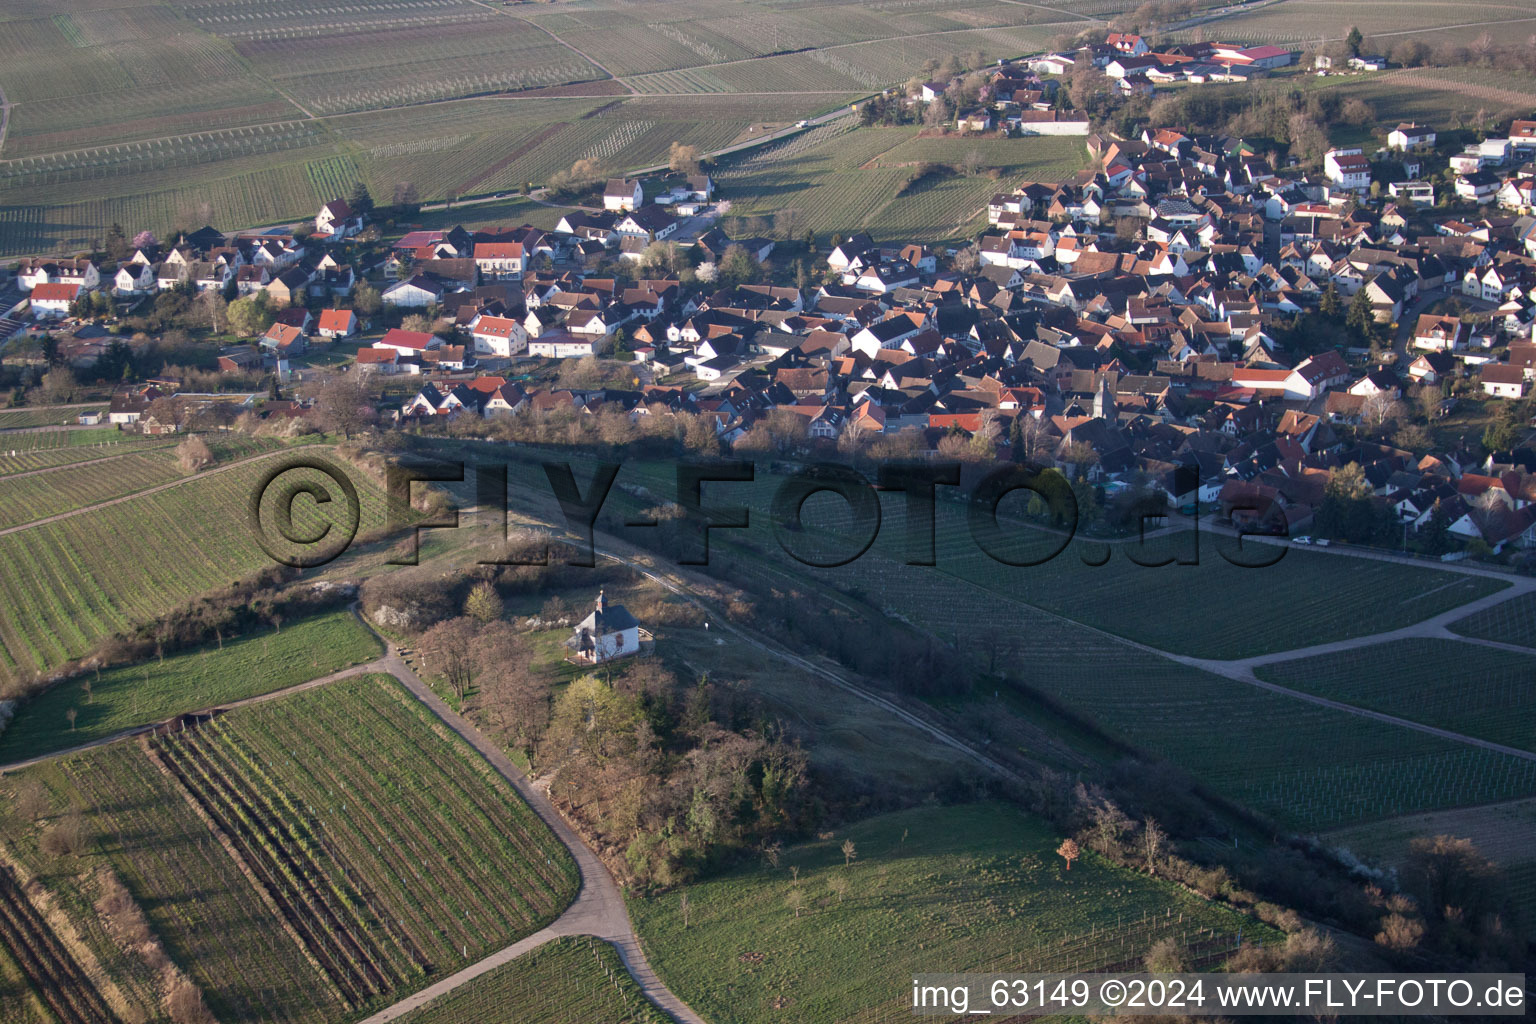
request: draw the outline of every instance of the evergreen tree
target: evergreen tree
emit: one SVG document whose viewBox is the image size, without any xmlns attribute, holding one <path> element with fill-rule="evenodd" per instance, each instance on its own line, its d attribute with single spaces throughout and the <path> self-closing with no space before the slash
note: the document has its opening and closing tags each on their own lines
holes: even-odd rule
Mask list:
<svg viewBox="0 0 1536 1024">
<path fill-rule="evenodd" d="M 1345 321 L 1346 325 L 1365 341 L 1374 336 L 1376 329 L 1375 312 L 1366 288 L 1362 287 L 1352 298 L 1347 311 Z"/>
<path fill-rule="evenodd" d="M 1360 50 L 1364 37 L 1357 25 L 1351 27 L 1345 39 L 1345 43 L 1349 50 L 1352 56 L 1360 57 Z"/>
<path fill-rule="evenodd" d="M 1343 304 L 1335 283 L 1331 281 L 1323 294 L 1319 304 L 1319 312 L 1330 319 L 1337 320 L 1344 311 Z"/>
<path fill-rule="evenodd" d="M 354 215 L 366 217 L 374 210 L 374 202 L 365 183 L 359 181 L 354 184 L 348 203 Z"/>
</svg>

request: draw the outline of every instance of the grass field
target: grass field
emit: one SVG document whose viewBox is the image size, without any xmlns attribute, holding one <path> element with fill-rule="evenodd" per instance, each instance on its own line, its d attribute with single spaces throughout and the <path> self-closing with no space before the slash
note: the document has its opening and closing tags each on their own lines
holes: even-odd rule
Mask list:
<svg viewBox="0 0 1536 1024">
<path fill-rule="evenodd" d="M 123 878 L 173 957 L 200 984 L 219 1020 L 321 1023 L 358 1016 L 469 962 L 533 930 L 563 910 L 576 891 L 576 871 L 562 847 L 509 786 L 389 677 L 363 677 L 235 712 L 155 740 L 117 744 L 30 768 L 19 777 L 39 779 L 53 793 L 55 807 L 80 806 L 94 841 L 80 855 L 49 860 L 38 855 L 35 830 L 12 838 L 11 850 L 66 901 L 103 856 Z M 0 783 L 9 792 L 17 775 Z"/>
<path fill-rule="evenodd" d="M 518 1024 L 565 1024 L 576 1020 L 584 1024 L 666 1024 L 670 1019 L 646 1000 L 623 966 L 614 948 L 605 942 L 587 937 L 557 939 L 489 972 L 420 1009 L 397 1018 L 401 1024 L 462 1024 L 506 1020 L 508 1012 L 515 1012 Z"/>
<path fill-rule="evenodd" d="M 204 591 L 226 585 L 274 562 L 256 541 L 246 515 L 249 499 L 265 473 L 278 464 L 281 454 L 223 471 L 214 471 L 165 490 L 0 536 L 0 559 L 8 568 L 0 577 L 0 604 L 8 610 L 0 620 L 0 675 L 11 677 L 61 663 L 84 653 L 96 640 L 162 613 Z M 383 525 L 383 500 L 366 479 L 355 477 L 361 501 L 360 535 Z M 315 527 L 318 511 L 308 498 L 294 503 L 300 530 Z M 293 470 L 293 482 L 315 474 L 308 470 Z M 334 565 L 343 566 L 354 556 L 350 554 Z"/>
<path fill-rule="evenodd" d="M 1395 643 L 1359 648 L 1340 654 L 1265 665 L 1255 670 L 1261 678 L 1297 689 L 1518 748 L 1536 751 L 1536 667 L 1516 653 L 1449 640 L 1411 639 Z"/>
<path fill-rule="evenodd" d="M 1167 885 L 1085 854 L 1068 872 L 1054 852 L 1060 836 L 1004 804 L 977 804 L 954 807 L 929 807 L 872 818 L 820 840 L 784 849 L 777 866 L 751 865 L 684 889 L 690 903 L 686 928 L 678 892 L 631 902 L 631 912 L 655 968 L 671 989 L 707 1018 L 745 1023 L 785 1019 L 870 1022 L 908 1019 L 911 972 L 983 970 L 1007 963 L 1012 970 L 1087 970 L 1140 960 L 1152 943 L 1165 935 L 1230 947 L 1239 932 L 1260 942 L 1272 933 L 1262 925 Z M 846 865 L 840 848 L 845 839 L 853 842 L 857 859 Z"/>
<path fill-rule="evenodd" d="M 287 624 L 279 631 L 265 631 L 226 639 L 222 647 L 188 652 L 139 665 L 120 667 L 53 687 L 24 703 L 0 739 L 0 763 L 13 762 L 92 741 L 135 726 L 161 721 L 180 713 L 205 708 L 288 687 L 377 657 L 381 648 L 371 632 L 348 610 L 339 611 Z M 71 727 L 65 714 L 72 707 L 78 715 Z M 83 692 L 82 684 L 90 684 L 90 694 Z"/>
</svg>

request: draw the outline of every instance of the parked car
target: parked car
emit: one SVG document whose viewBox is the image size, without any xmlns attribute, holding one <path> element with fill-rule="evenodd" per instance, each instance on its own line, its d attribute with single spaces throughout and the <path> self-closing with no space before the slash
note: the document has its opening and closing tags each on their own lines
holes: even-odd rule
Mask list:
<svg viewBox="0 0 1536 1024">
<path fill-rule="evenodd" d="M 1304 545 L 1311 545 L 1313 542 L 1312 538 L 1308 535 L 1302 535 L 1290 539 L 1293 544 Z"/>
</svg>

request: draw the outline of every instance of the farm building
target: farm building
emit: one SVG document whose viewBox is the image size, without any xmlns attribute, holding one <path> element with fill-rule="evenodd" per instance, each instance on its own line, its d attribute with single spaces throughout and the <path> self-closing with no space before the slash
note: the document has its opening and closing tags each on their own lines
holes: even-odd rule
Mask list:
<svg viewBox="0 0 1536 1024">
<path fill-rule="evenodd" d="M 580 664 L 594 665 L 640 653 L 640 629 L 637 621 L 622 605 L 608 605 L 604 592 L 600 590 L 593 611 L 574 628 L 572 635 L 565 643 L 569 651 L 567 658 Z"/>
</svg>

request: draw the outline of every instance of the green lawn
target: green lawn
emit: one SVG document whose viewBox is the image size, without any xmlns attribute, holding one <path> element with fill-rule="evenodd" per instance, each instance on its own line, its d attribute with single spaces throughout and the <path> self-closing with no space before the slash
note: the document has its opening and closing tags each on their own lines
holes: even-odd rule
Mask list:
<svg viewBox="0 0 1536 1024">
<path fill-rule="evenodd" d="M 1511 652 L 1452 640 L 1412 639 L 1396 643 L 1364 647 L 1337 654 L 1261 666 L 1256 673 L 1265 680 L 1495 742 L 1536 751 L 1536 663 Z"/>
<path fill-rule="evenodd" d="M 13 762 L 81 744 L 139 725 L 160 721 L 178 714 L 285 688 L 379 656 L 379 643 L 349 610 L 338 611 L 285 625 L 280 632 L 264 631 L 226 640 L 222 649 L 206 648 L 136 665 L 103 671 L 99 681 L 90 675 L 54 687 L 25 703 L 0 739 L 0 762 Z M 65 714 L 72 707 L 78 713 L 72 729 Z M 85 682 L 92 686 L 89 697 L 82 690 Z"/>
<path fill-rule="evenodd" d="M 1223 940 L 1265 938 L 1275 934 L 1256 922 L 1168 885 L 1085 854 L 1069 871 L 1054 851 L 1061 840 L 1049 827 L 1000 803 L 927 808 L 874 817 L 823 839 L 783 850 L 778 867 L 756 864 L 659 897 L 632 899 L 630 909 L 653 965 L 668 985 L 706 1019 L 742 1024 L 790 1019 L 823 1022 L 910 1018 L 900 1007 L 913 972 L 985 969 L 1082 970 L 1139 959 L 1164 934 L 1193 940 L 1211 928 Z M 857 858 L 845 866 L 841 844 L 851 839 Z M 680 901 L 684 894 L 690 903 L 686 927 Z M 794 893 L 803 901 L 798 917 L 790 901 Z"/>
<path fill-rule="evenodd" d="M 565 1024 L 579 1020 L 583 1024 L 666 1024 L 669 1019 L 647 1001 L 626 971 L 612 945 L 591 937 L 559 938 L 485 974 L 420 1009 L 398 1018 L 400 1024 L 489 1024 L 514 1020 L 519 1024 Z"/>
</svg>

